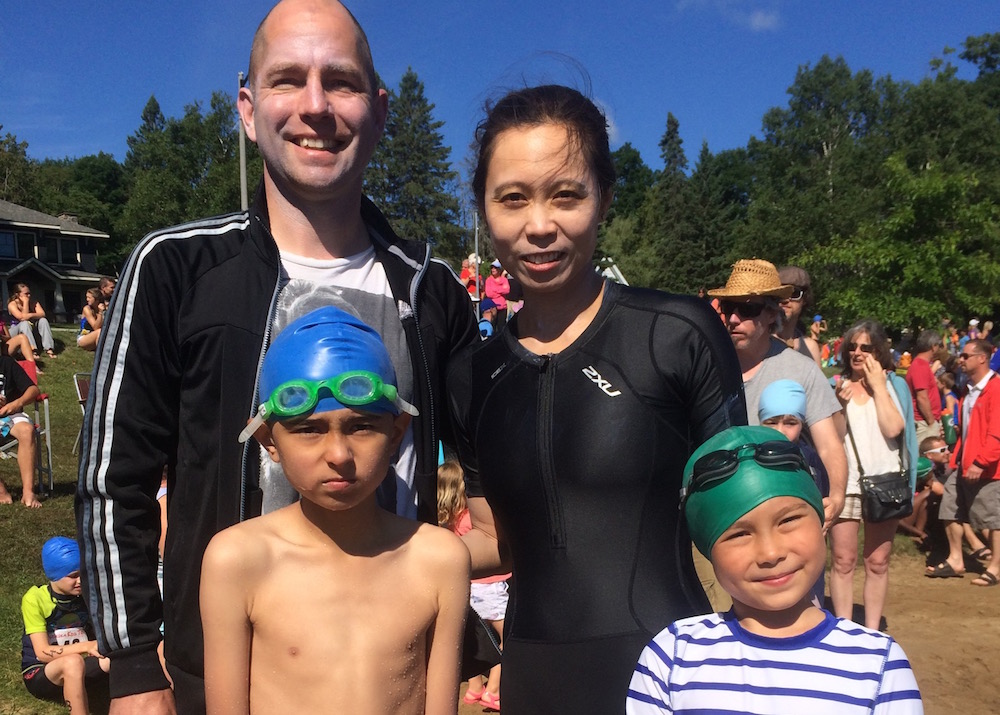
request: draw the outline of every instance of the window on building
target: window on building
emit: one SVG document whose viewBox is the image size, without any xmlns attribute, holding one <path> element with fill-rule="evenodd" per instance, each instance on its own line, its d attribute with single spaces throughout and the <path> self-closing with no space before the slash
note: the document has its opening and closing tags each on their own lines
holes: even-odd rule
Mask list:
<svg viewBox="0 0 1000 715">
<path fill-rule="evenodd" d="M 0 258 L 17 258 L 15 236 L 12 232 L 0 231 Z"/>
<path fill-rule="evenodd" d="M 34 234 L 28 233 L 17 233 L 17 257 L 23 260 L 35 257 L 35 239 Z"/>
<path fill-rule="evenodd" d="M 79 265 L 79 261 L 77 238 L 61 238 L 59 241 L 59 248 L 60 252 L 59 263 L 65 265 Z"/>
<path fill-rule="evenodd" d="M 58 263 L 58 242 L 53 238 L 47 236 L 41 238 L 38 243 L 38 252 L 37 256 L 40 261 L 48 263 Z"/>
</svg>

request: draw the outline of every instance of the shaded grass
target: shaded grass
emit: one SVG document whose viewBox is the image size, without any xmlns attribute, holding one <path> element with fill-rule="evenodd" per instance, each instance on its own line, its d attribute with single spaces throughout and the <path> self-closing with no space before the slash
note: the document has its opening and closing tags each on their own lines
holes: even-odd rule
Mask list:
<svg viewBox="0 0 1000 715">
<path fill-rule="evenodd" d="M 58 535 L 75 536 L 75 524 L 73 508 L 78 460 L 72 448 L 81 424 L 81 414 L 72 377 L 74 372 L 89 372 L 93 364 L 93 354 L 82 351 L 75 344 L 75 331 L 55 328 L 58 359 L 40 361 L 44 374 L 39 377 L 39 388 L 49 395 L 55 490 L 44 500 L 42 509 L 28 510 L 17 504 L 0 507 L 0 715 L 46 715 L 66 712 L 66 708 L 37 700 L 25 690 L 20 674 L 20 653 L 23 628 L 20 606 L 21 597 L 32 586 L 45 582 L 40 559 L 41 546 L 48 538 Z M 17 503 L 21 492 L 16 460 L 0 460 L 0 476 Z"/>
</svg>

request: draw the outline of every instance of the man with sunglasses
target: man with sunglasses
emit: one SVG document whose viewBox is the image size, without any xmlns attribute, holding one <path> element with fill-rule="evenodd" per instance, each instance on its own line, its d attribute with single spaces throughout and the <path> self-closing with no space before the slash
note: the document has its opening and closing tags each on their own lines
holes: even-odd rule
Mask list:
<svg viewBox="0 0 1000 715">
<path fill-rule="evenodd" d="M 847 460 L 843 445 L 846 428 L 840 405 L 825 376 L 815 361 L 790 348 L 783 340 L 773 337 L 781 328 L 784 316 L 780 302 L 790 298 L 795 289 L 794 285 L 782 283 L 774 265 L 763 259 L 737 260 L 725 287 L 707 291 L 709 295 L 720 299 L 720 306 L 742 370 L 749 423 L 757 425 L 758 405 L 763 390 L 775 380 L 791 379 L 804 387 L 807 398 L 806 424 L 808 436 L 826 467 L 830 482 L 830 496 L 824 499 L 825 524 L 828 528 L 843 508 L 847 471 Z"/>
<path fill-rule="evenodd" d="M 965 572 L 964 555 L 962 550 L 963 522 L 968 521 L 973 530 L 988 529 L 991 555 L 984 572 L 971 583 L 976 586 L 991 587 L 1000 584 L 1000 382 L 988 365 L 993 349 L 988 340 L 968 340 L 958 356 L 960 366 L 969 379 L 969 391 L 959 404 L 959 437 L 950 463 L 958 471 L 946 481 L 938 516 L 944 522 L 949 545 L 949 555 L 945 561 L 929 569 L 926 575 L 930 577 L 962 577 Z"/>
</svg>

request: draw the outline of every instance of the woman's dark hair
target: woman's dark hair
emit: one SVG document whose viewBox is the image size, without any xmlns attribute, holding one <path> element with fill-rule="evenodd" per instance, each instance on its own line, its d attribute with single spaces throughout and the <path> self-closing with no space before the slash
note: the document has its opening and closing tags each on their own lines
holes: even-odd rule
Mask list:
<svg viewBox="0 0 1000 715">
<path fill-rule="evenodd" d="M 856 323 L 848 329 L 844 335 L 841 347 L 842 376 L 850 377 L 852 372 L 850 361 L 851 352 L 848 348 L 849 344 L 853 343 L 855 336 L 861 333 L 866 333 L 873 348 L 872 354 L 884 369 L 889 370 L 895 368 L 889 346 L 888 336 L 882 324 L 872 319 L 866 319 Z"/>
<path fill-rule="evenodd" d="M 602 204 L 611 194 L 616 180 L 614 164 L 609 146 L 606 117 L 594 103 L 577 90 L 560 85 L 544 85 L 512 91 L 496 102 L 486 106 L 486 116 L 476 128 L 474 146 L 477 153 L 477 163 L 472 182 L 473 191 L 480 211 L 484 211 L 486 177 L 495 147 L 497 137 L 505 130 L 549 124 L 558 124 L 566 128 L 572 148 L 582 152 L 596 179 Z"/>
</svg>

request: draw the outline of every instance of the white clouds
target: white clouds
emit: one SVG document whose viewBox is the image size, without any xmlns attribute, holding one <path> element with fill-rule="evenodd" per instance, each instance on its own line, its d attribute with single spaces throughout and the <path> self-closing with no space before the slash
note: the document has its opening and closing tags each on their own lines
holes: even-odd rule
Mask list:
<svg viewBox="0 0 1000 715">
<path fill-rule="evenodd" d="M 773 30 L 777 29 L 780 23 L 779 13 L 775 10 L 766 11 L 764 10 L 754 10 L 748 18 L 748 22 L 750 29 L 756 32 Z"/>
<path fill-rule="evenodd" d="M 593 98 L 594 103 L 602 112 L 605 116 L 608 127 L 609 142 L 611 147 L 617 147 L 620 143 L 621 132 L 612 112 L 611 106 L 607 103 L 597 98 Z"/>
<path fill-rule="evenodd" d="M 679 13 L 691 10 L 708 10 L 719 14 L 728 22 L 734 25 L 745 28 L 753 32 L 765 32 L 777 30 L 781 24 L 781 20 L 779 8 L 782 0 L 676 0 L 675 6 Z"/>
</svg>

